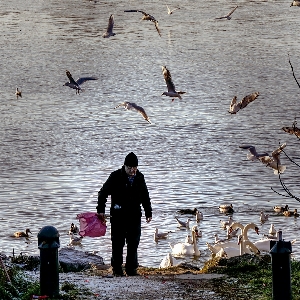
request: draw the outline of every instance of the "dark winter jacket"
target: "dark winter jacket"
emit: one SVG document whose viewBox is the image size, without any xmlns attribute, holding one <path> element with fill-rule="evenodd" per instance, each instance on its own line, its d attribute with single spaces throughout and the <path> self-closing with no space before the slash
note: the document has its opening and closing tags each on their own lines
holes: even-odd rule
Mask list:
<svg viewBox="0 0 300 300">
<path fill-rule="evenodd" d="M 151 203 L 147 187 L 145 182 L 144 175 L 137 169 L 136 175 L 132 184 L 132 186 L 130 182 L 126 173 L 124 166 L 122 168 L 112 172 L 107 180 L 103 185 L 103 186 L 98 193 L 98 200 L 97 213 L 104 213 L 108 195 L 111 195 L 111 202 L 110 215 L 112 216 L 112 220 L 116 217 L 139 218 L 142 216 L 141 207 L 140 205 L 142 205 L 144 209 L 146 218 L 152 217 L 152 210 Z"/>
</svg>

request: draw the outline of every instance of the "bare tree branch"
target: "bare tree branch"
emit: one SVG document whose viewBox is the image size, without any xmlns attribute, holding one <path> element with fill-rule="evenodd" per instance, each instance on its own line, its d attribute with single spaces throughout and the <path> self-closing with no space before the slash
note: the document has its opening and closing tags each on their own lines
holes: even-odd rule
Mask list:
<svg viewBox="0 0 300 300">
<path fill-rule="evenodd" d="M 290 56 L 289 59 L 289 63 L 291 67 L 293 75 L 294 78 L 299 88 L 300 88 L 300 86 L 299 82 L 298 82 L 296 77 L 294 73 L 293 67 L 290 60 Z M 289 54 L 288 55 L 289 57 Z"/>
</svg>

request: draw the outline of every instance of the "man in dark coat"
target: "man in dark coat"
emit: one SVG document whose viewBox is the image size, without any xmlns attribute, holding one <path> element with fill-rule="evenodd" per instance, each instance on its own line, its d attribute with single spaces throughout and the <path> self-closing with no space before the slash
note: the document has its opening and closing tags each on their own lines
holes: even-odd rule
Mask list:
<svg viewBox="0 0 300 300">
<path fill-rule="evenodd" d="M 111 264 L 113 268 L 113 272 L 115 276 L 125 276 L 122 269 L 123 259 L 123 249 L 126 240 L 127 246 L 127 252 L 125 268 L 127 276 L 133 276 L 137 275 L 136 270 L 138 266 L 138 262 L 137 251 L 141 234 L 141 220 L 142 214 L 141 203 L 145 212 L 146 222 L 149 223 L 152 218 L 152 210 L 150 198 L 143 174 L 137 169 L 138 163 L 138 157 L 132 152 L 126 156 L 122 168 L 112 172 L 98 193 L 98 201 L 97 212 L 100 219 L 104 219 L 105 208 L 108 195 L 111 195 L 111 203 L 110 214 L 112 250 Z"/>
</svg>

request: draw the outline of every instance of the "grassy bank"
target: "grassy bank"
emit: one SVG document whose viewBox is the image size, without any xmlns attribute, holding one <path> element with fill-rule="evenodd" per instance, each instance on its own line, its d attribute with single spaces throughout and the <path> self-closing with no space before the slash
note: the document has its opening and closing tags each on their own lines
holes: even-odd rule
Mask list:
<svg viewBox="0 0 300 300">
<path fill-rule="evenodd" d="M 205 280 L 198 280 L 181 282 L 182 287 L 189 294 L 200 289 L 213 291 L 218 296 L 232 300 L 268 300 L 272 299 L 272 273 L 270 257 L 269 255 L 262 256 L 244 255 L 230 259 L 216 258 L 209 260 L 201 270 L 190 265 L 181 265 L 164 269 L 140 267 L 137 271 L 141 277 L 145 277 L 153 275 L 158 277 L 163 276 L 168 280 L 175 280 L 171 275 L 190 273 L 198 274 L 201 273 L 213 273 L 226 274 L 224 278 Z M 27 277 L 25 272 L 12 263 L 6 270 L 0 266 L 0 299 L 5 300 L 27 300 L 31 298 L 31 295 L 40 295 L 39 290 L 39 282 L 35 281 Z M 61 282 L 60 289 L 61 296 L 57 299 L 69 300 L 88 299 L 92 292 L 84 288 L 79 288 L 71 282 Z M 291 280 L 293 300 L 300 300 L 300 261 L 291 260 Z M 84 273 L 86 277 L 90 275 L 97 276 L 105 276 L 111 274 L 109 269 L 98 270 L 92 269 Z"/>
</svg>

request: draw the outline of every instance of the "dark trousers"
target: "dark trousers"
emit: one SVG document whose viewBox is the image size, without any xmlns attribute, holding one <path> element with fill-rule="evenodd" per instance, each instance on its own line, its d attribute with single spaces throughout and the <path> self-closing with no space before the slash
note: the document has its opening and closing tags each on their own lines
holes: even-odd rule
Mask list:
<svg viewBox="0 0 300 300">
<path fill-rule="evenodd" d="M 121 223 L 121 220 L 115 220 L 111 219 L 111 233 L 112 249 L 112 253 L 111 264 L 114 269 L 120 269 L 123 263 L 123 250 L 126 241 L 127 247 L 126 265 L 125 266 L 126 270 L 135 270 L 138 266 L 138 261 L 137 250 L 139 245 L 141 233 L 141 220 L 139 217 L 138 219 L 124 220 Z"/>
</svg>

